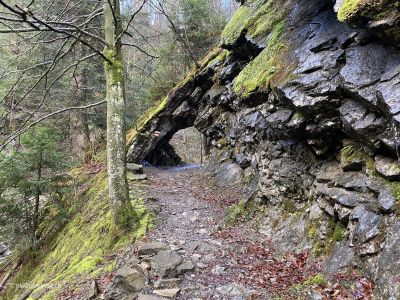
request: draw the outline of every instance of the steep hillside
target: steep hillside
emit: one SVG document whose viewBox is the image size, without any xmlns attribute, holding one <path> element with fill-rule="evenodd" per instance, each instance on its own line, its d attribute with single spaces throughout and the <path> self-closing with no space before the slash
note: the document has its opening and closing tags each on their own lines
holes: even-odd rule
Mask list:
<svg viewBox="0 0 400 300">
<path fill-rule="evenodd" d="M 258 203 L 265 215 L 259 229 L 281 250 L 301 251 L 306 250 L 324 258 L 326 274 L 354 269 L 372 278 L 375 284 L 374 292 L 378 299 L 397 299 L 400 294 L 399 276 L 400 221 L 398 217 L 400 196 L 399 133 L 400 93 L 399 4 L 395 1 L 386 1 L 266 0 L 246 0 L 223 31 L 221 46 L 209 54 L 198 69 L 194 71 L 131 131 L 128 156 L 130 161 L 136 162 L 164 153 L 173 134 L 183 128 L 194 126 L 208 136 L 212 149 L 212 164 L 222 184 L 246 183 L 253 193 L 245 201 Z"/>
<path fill-rule="evenodd" d="M 10 279 L 4 282 L 7 288 L 0 293 L 0 299 L 57 299 L 64 293 L 63 298 L 75 297 L 81 299 L 89 299 L 94 290 L 92 286 L 95 278 L 101 281 L 107 279 L 108 274 L 115 270 L 118 257 L 138 238 L 144 235 L 151 223 L 152 217 L 139 198 L 141 192 L 136 188 L 132 186 L 132 204 L 134 212 L 131 231 L 125 232 L 116 231 L 112 224 L 110 205 L 107 195 L 107 176 L 102 163 L 91 166 L 87 166 L 74 170 L 71 175 L 75 183 L 75 191 L 64 197 L 63 208 L 51 205 L 46 208 L 47 213 L 46 218 L 42 223 L 42 228 L 44 239 L 35 249 L 31 249 L 21 253 L 17 251 L 14 256 L 10 256 L 10 264 L 2 266 L 1 281 L 10 273 Z M 62 213 L 64 222 L 59 221 Z"/>
</svg>

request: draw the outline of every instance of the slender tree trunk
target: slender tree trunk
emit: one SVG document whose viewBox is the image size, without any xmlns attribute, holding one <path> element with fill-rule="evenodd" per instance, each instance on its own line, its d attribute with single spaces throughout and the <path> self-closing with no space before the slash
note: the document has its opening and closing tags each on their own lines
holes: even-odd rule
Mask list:
<svg viewBox="0 0 400 300">
<path fill-rule="evenodd" d="M 90 131 L 86 111 L 82 110 L 78 110 L 75 115 L 76 121 L 75 127 L 78 137 L 78 141 L 79 147 L 83 155 L 83 159 L 85 163 L 91 160 L 93 155 L 92 150 L 90 136 Z M 79 74 L 75 79 L 77 81 L 76 85 L 77 91 L 77 95 L 75 105 L 77 106 L 87 104 L 89 96 L 88 91 L 88 80 L 89 72 L 87 67 L 84 64 L 83 67 Z M 78 50 L 81 57 L 88 55 L 88 49 L 82 45 Z"/>
<path fill-rule="evenodd" d="M 39 212 L 40 204 L 41 188 L 40 188 L 42 177 L 42 165 L 43 157 L 41 152 L 40 154 L 37 167 L 37 184 L 35 194 L 35 198 L 34 209 L 32 227 L 32 242 L 35 243 L 37 239 L 36 238 L 36 231 L 38 226 Z"/>
<path fill-rule="evenodd" d="M 121 42 L 122 24 L 119 0 L 105 0 L 104 14 L 105 24 L 105 42 L 106 40 L 105 55 L 111 62 L 105 62 L 107 113 L 107 164 L 109 197 L 111 202 L 113 218 L 114 222 L 117 227 L 122 228 L 129 226 L 129 222 L 131 214 L 131 206 L 129 202 L 129 196 L 126 165 L 126 144 L 125 93 L 122 51 L 121 50 Z"/>
</svg>

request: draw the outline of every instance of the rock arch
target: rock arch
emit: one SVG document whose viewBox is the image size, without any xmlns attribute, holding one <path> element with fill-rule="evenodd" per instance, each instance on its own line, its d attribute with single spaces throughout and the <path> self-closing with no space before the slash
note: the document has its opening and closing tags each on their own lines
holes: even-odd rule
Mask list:
<svg viewBox="0 0 400 300">
<path fill-rule="evenodd" d="M 239 174 L 253 191 L 253 198 L 267 206 L 271 214 L 266 216 L 265 232 L 273 233 L 270 238 L 286 249 L 292 247 L 297 250 L 312 246 L 319 252 L 328 242 L 319 238 L 329 236 L 329 224 L 342 224 L 349 234 L 342 242 L 336 244 L 330 261 L 336 269 L 348 267 L 355 262 L 376 279 L 376 297 L 385 299 L 398 294 L 400 284 L 392 285 L 398 273 L 399 258 L 397 254 L 400 242 L 398 211 L 397 204 L 400 198 L 400 168 L 396 159 L 400 152 L 400 85 L 399 14 L 386 10 L 386 6 L 373 6 L 374 10 L 383 10 L 371 19 L 370 8 L 363 6 L 349 6 L 350 1 L 336 1 L 316 0 L 272 0 L 268 1 L 248 0 L 241 6 L 222 34 L 222 46 L 209 54 L 198 69 L 189 74 L 161 103 L 147 114 L 129 134 L 128 160 L 138 163 L 148 155 L 162 148 L 177 131 L 186 127 L 194 126 L 208 137 L 212 144 L 212 156 L 221 173 Z M 336 263 L 342 260 L 341 254 L 346 253 L 348 260 L 342 265 Z M 335 10 L 339 9 L 343 23 L 339 21 Z M 348 14 L 344 9 L 356 9 Z M 298 230 L 288 234 L 288 228 Z M 283 226 L 270 227 L 275 223 Z M 385 18 L 376 21 L 376 16 Z M 289 234 L 293 239 L 285 239 Z M 365 237 L 371 233 L 371 239 Z"/>
</svg>

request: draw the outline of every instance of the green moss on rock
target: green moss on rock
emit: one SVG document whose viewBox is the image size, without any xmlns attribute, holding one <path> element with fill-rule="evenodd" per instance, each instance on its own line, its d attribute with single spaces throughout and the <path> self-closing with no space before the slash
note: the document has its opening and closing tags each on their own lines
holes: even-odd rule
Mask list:
<svg viewBox="0 0 400 300">
<path fill-rule="evenodd" d="M 345 21 L 349 20 L 355 16 L 356 16 L 358 12 L 364 8 L 368 3 L 368 1 L 364 0 L 344 0 L 343 3 L 338 12 L 338 19 L 341 21 Z"/>
<path fill-rule="evenodd" d="M 315 276 L 311 276 L 303 283 L 307 286 L 317 285 L 321 286 L 325 285 L 327 281 L 326 280 L 324 276 L 325 275 L 318 273 L 320 274 L 313 275 Z"/>
<path fill-rule="evenodd" d="M 364 151 L 360 145 L 353 143 L 351 143 L 343 148 L 339 153 L 339 158 L 342 164 L 346 165 L 354 161 L 361 161 L 365 162 L 366 168 L 366 173 L 372 176 L 377 176 L 377 173 L 375 167 L 375 163 L 374 158 L 370 156 Z"/>
<path fill-rule="evenodd" d="M 239 37 L 241 33 L 245 28 L 245 24 L 247 19 L 251 16 L 252 12 L 252 10 L 249 6 L 243 5 L 236 12 L 225 27 L 222 33 L 222 37 L 223 43 L 228 43 L 226 44 L 232 43 Z"/>
<path fill-rule="evenodd" d="M 233 44 L 240 36 L 244 31 L 248 39 L 257 39 L 261 41 L 267 38 L 269 34 L 277 24 L 283 20 L 287 12 L 286 5 L 290 5 L 290 1 L 278 0 L 249 0 L 239 8 L 226 26 L 222 33 L 222 43 L 227 44 Z"/>
<path fill-rule="evenodd" d="M 235 93 L 244 97 L 248 96 L 253 92 L 261 88 L 264 88 L 268 86 L 270 81 L 281 66 L 280 56 L 284 50 L 285 46 L 284 42 L 281 40 L 281 36 L 287 24 L 283 21 L 274 27 L 269 39 L 267 47 L 253 60 L 243 69 L 234 81 L 234 89 Z"/>
<path fill-rule="evenodd" d="M 213 59 L 208 62 L 207 66 L 209 67 L 213 65 L 217 62 L 224 63 L 226 59 L 230 56 L 231 52 L 227 50 L 223 50 L 220 54 Z"/>
<path fill-rule="evenodd" d="M 308 224 L 307 229 L 307 233 L 308 237 L 311 241 L 312 245 L 312 254 L 316 257 L 327 255 L 331 254 L 336 243 L 342 241 L 346 237 L 347 233 L 347 226 L 340 221 L 330 218 L 324 221 L 329 225 L 327 227 L 326 238 L 322 240 L 318 235 L 318 231 L 321 227 L 321 220 L 315 220 Z"/>
<path fill-rule="evenodd" d="M 347 229 L 346 225 L 339 221 L 337 222 L 336 222 L 334 230 L 332 236 L 333 241 L 338 242 L 343 240 L 346 234 L 347 230 Z"/>
<path fill-rule="evenodd" d="M 362 22 L 366 20 L 378 21 L 386 18 L 399 19 L 400 17 L 399 2 L 391 0 L 379 0 L 381 1 L 373 0 L 344 0 L 338 11 L 337 15 L 339 20 L 343 22 Z"/>
<path fill-rule="evenodd" d="M 226 214 L 225 218 L 225 222 L 229 225 L 233 225 L 240 222 L 240 221 L 249 220 L 254 216 L 256 208 L 255 205 L 256 204 L 252 201 L 247 202 L 243 200 L 237 204 L 230 206 Z"/>
</svg>

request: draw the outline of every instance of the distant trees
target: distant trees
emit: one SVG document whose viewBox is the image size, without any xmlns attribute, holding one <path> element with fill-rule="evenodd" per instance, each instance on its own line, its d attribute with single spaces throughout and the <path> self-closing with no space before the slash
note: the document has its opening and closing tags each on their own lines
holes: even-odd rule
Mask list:
<svg viewBox="0 0 400 300">
<path fill-rule="evenodd" d="M 101 73 L 103 65 L 102 61 L 94 59 L 97 54 L 87 46 L 75 40 L 72 26 L 78 24 L 86 18 L 78 19 L 80 14 L 91 16 L 92 9 L 96 9 L 96 1 L 86 1 L 77 7 L 76 1 L 45 1 L 1 1 L 0 6 L 0 80 L 0 146 L 14 143 L 19 135 L 33 122 L 63 108 L 84 106 L 104 100 L 104 77 Z M 82 143 L 76 143 L 85 133 L 84 129 L 95 123 L 105 126 L 105 110 L 101 108 L 91 108 L 91 110 L 83 110 L 78 114 L 77 109 L 67 111 L 53 120 L 63 132 L 70 132 L 70 140 L 75 140 L 70 147 L 76 157 L 82 149 L 89 147 L 82 138 Z M 85 30 L 91 34 L 100 33 L 101 17 L 98 13 L 92 16 L 91 23 L 92 29 Z M 90 38 L 91 47 L 102 52 L 103 46 L 100 41 Z M 60 21 L 70 22 L 69 27 L 55 24 L 57 16 Z M 63 26 L 66 33 L 53 32 Z M 49 28 L 45 26 L 45 21 L 54 22 Z M 81 35 L 80 39 L 89 40 Z M 102 114 L 104 119 L 99 118 Z M 24 6 L 29 4 L 29 8 Z M 27 16 L 32 13 L 32 17 Z"/>
<path fill-rule="evenodd" d="M 61 188 L 57 184 L 57 179 L 63 168 L 64 154 L 60 146 L 60 132 L 52 127 L 41 125 L 28 131 L 21 136 L 21 140 L 20 149 L 11 152 L 7 154 L 0 154 L 0 214 L 2 217 L 0 219 L 0 235 L 17 236 L 20 244 L 23 240 L 25 244 L 34 245 L 39 237 L 37 232 L 40 221 L 42 208 L 45 205 L 54 200 Z"/>
<path fill-rule="evenodd" d="M 208 51 L 218 43 L 220 34 L 229 16 L 229 9 L 234 0 L 180 0 L 176 1 L 158 0 L 152 0 L 147 2 L 139 23 L 134 23 L 141 34 L 133 32 L 133 38 L 141 42 L 141 46 L 158 58 L 146 60 L 144 55 L 140 53 L 131 53 L 132 49 L 126 49 L 127 64 L 131 84 L 127 89 L 128 95 L 134 94 L 136 98 L 142 100 L 137 106 L 142 107 L 141 111 L 164 96 L 184 75 Z M 144 35 L 147 39 L 138 39 L 139 35 Z M 138 71 L 134 73 L 129 72 L 133 67 Z M 130 62 L 135 57 L 135 64 Z"/>
<path fill-rule="evenodd" d="M 122 56 L 123 36 L 128 33 L 132 21 L 147 0 L 139 1 L 137 11 L 133 12 L 124 23 L 120 11 L 120 0 L 94 1 L 69 1 L 65 4 L 63 1 L 49 0 L 39 2 L 33 1 L 22 1 L 11 3 L 0 0 L 0 33 L 6 33 L 18 38 L 22 35 L 23 42 L 31 44 L 30 50 L 49 45 L 51 49 L 50 53 L 42 62 L 26 68 L 27 71 L 44 69 L 32 82 L 31 88 L 15 101 L 12 101 L 11 106 L 3 115 L 6 119 L 15 109 L 23 101 L 35 91 L 40 91 L 41 98 L 35 100 L 33 107 L 24 119 L 6 136 L 2 149 L 41 120 L 62 112 L 87 108 L 87 106 L 65 108 L 49 114 L 34 121 L 34 117 L 48 99 L 53 88 L 67 79 L 78 82 L 76 71 L 81 63 L 96 57 L 102 60 L 106 77 L 106 99 L 96 104 L 107 103 L 107 164 L 109 196 L 115 223 L 118 227 L 123 226 L 125 222 L 124 217 L 129 216 L 123 211 L 129 207 L 128 186 L 126 176 L 125 136 L 126 132 L 125 105 L 124 62 Z M 19 72 L 19 79 L 24 81 L 25 72 Z M 59 71 L 51 77 L 52 71 L 59 66 Z M 71 64 L 64 58 L 74 57 Z M 19 87 L 25 85 L 15 82 Z M 132 43 L 135 48 L 141 49 Z M 72 56 L 77 53 L 81 55 Z"/>
<path fill-rule="evenodd" d="M 50 0 L 24 0 L 14 1 L 0 0 L 0 152 L 11 153 L 20 146 L 19 137 L 49 118 L 53 118 L 53 125 L 62 130 L 64 138 L 70 134 L 71 148 L 77 147 L 88 162 L 91 158 L 93 139 L 93 127 L 107 127 L 107 168 L 109 180 L 109 192 L 115 223 L 123 226 L 124 211 L 129 205 L 125 160 L 125 138 L 126 122 L 137 118 L 147 106 L 165 94 L 179 79 L 217 40 L 225 21 L 222 11 L 216 8 L 221 6 L 222 0 L 181 0 L 177 1 L 163 0 L 103 0 L 72 1 Z M 105 118 L 105 109 L 101 108 L 104 103 L 107 107 L 107 118 Z M 128 78 L 130 83 L 127 90 L 125 84 Z M 127 101 L 130 113 L 126 116 Z"/>
</svg>

